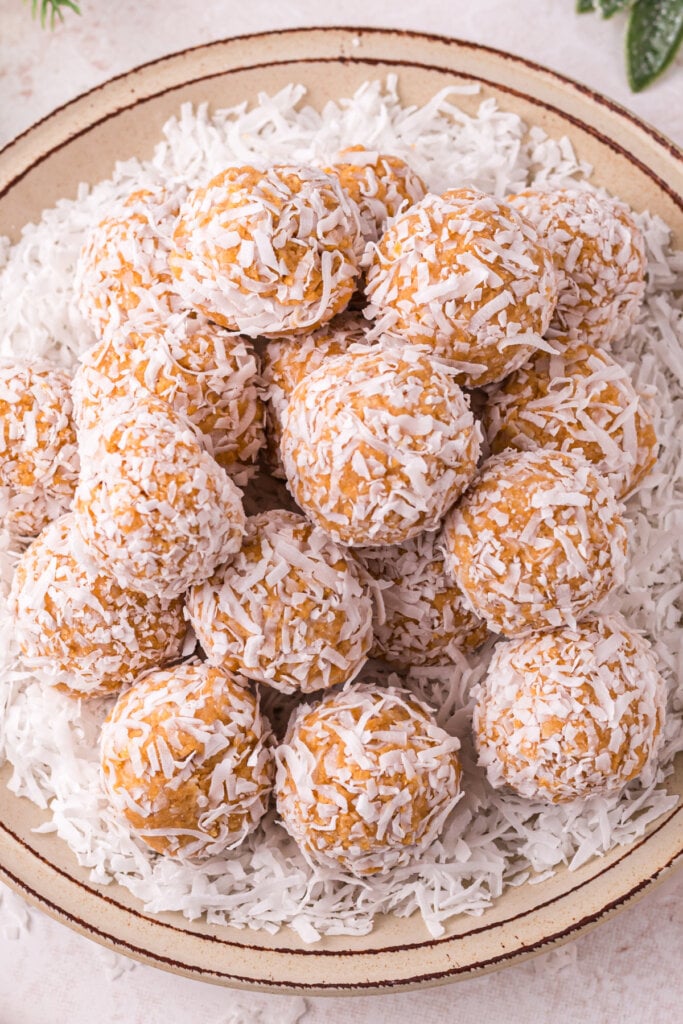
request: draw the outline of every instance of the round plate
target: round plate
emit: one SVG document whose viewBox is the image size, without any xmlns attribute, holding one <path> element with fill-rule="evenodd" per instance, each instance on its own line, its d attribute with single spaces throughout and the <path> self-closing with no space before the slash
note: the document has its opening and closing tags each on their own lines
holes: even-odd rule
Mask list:
<svg viewBox="0 0 683 1024">
<path fill-rule="evenodd" d="M 671 143 L 618 107 L 577 84 L 510 55 L 464 42 L 406 32 L 325 28 L 273 33 L 227 40 L 159 60 L 113 80 L 60 109 L 11 143 L 0 155 L 0 232 L 17 239 L 21 226 L 63 196 L 73 196 L 81 179 L 93 182 L 111 174 L 115 160 L 150 156 L 165 120 L 184 102 L 209 101 L 213 107 L 233 105 L 294 81 L 306 84 L 312 104 L 351 94 L 361 82 L 397 71 L 403 102 L 424 102 L 444 86 L 474 81 L 482 84 L 482 95 L 458 97 L 458 102 L 473 113 L 486 95 L 557 137 L 568 135 L 580 156 L 596 167 L 594 179 L 634 206 L 658 213 L 673 227 L 679 245 L 683 246 L 683 156 Z M 336 994 L 405 989 L 486 972 L 577 935 L 637 897 L 683 857 L 683 808 L 674 810 L 651 826 L 642 839 L 593 860 L 575 872 L 561 871 L 541 884 L 508 889 L 481 917 L 455 917 L 442 938 L 431 939 L 419 918 L 383 917 L 368 937 L 330 937 L 308 947 L 288 928 L 275 935 L 187 921 L 178 914 L 147 915 L 123 887 L 93 885 L 60 839 L 31 832 L 47 815 L 7 790 L 8 768 L 0 774 L 0 874 L 24 896 L 61 921 L 117 951 L 194 978 L 268 991 Z M 668 781 L 669 791 L 683 794 L 683 757 L 679 757 L 676 772 Z"/>
</svg>

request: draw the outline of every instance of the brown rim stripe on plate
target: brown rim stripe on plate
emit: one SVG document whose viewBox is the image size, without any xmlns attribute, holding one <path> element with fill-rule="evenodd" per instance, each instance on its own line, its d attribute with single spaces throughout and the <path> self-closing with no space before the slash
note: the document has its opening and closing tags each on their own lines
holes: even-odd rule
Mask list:
<svg viewBox="0 0 683 1024">
<path fill-rule="evenodd" d="M 615 101 L 572 78 L 529 59 L 489 45 L 474 42 L 456 37 L 401 28 L 340 25 L 325 26 L 291 27 L 237 35 L 193 46 L 144 62 L 114 76 L 54 108 L 0 148 L 0 157 L 15 144 L 41 125 L 71 105 L 104 89 L 114 82 L 120 81 L 132 74 L 158 65 L 174 58 L 228 44 L 240 40 L 246 41 L 270 36 L 320 33 L 324 35 L 335 32 L 382 37 L 396 36 L 400 38 L 425 40 L 472 51 L 488 53 L 528 68 L 539 74 L 552 78 L 588 97 L 596 103 L 625 118 L 669 151 L 675 158 L 683 161 L 683 151 L 668 137 Z M 434 65 L 440 70 L 453 70 Z M 344 56 L 334 60 L 346 60 Z"/>
<path fill-rule="evenodd" d="M 336 982 L 326 987 L 333 991 L 361 992 L 367 989 L 395 989 L 399 986 L 423 984 L 441 979 L 445 981 L 467 972 L 481 972 L 494 965 L 499 965 L 579 935 L 587 927 L 635 900 L 667 873 L 681 855 L 675 855 L 656 875 L 640 882 L 630 890 L 609 903 L 592 915 L 587 915 L 565 929 L 547 935 L 543 939 L 490 958 L 461 966 L 400 979 L 400 981 Z M 46 898 L 38 896 L 22 881 L 4 869 L 0 869 L 0 876 L 4 876 L 14 887 L 57 919 L 64 920 L 106 945 L 112 944 L 126 949 L 137 959 L 170 966 L 206 978 L 208 973 L 218 980 L 233 981 L 248 985 L 281 989 L 324 991 L 325 983 L 292 982 L 283 980 L 266 982 L 246 976 L 210 969 L 149 951 L 118 936 L 114 936 L 64 910 Z M 347 955 L 320 950 L 316 954 Z M 296 950 L 297 955 L 301 952 L 316 953 L 311 950 Z M 406 947 L 395 947 L 398 952 L 405 951 Z M 292 949 L 283 951 L 292 955 Z M 269 948 L 267 952 L 279 952 Z M 395 951 L 392 946 L 387 951 Z M 204 938 L 210 936 L 194 936 Z"/>
<path fill-rule="evenodd" d="M 68 144 L 121 113 L 196 83 L 237 73 L 271 67 L 327 63 L 393 67 L 409 67 L 438 72 L 450 72 L 455 76 L 487 86 L 522 99 L 561 117 L 592 136 L 625 158 L 650 178 L 683 210 L 683 197 L 651 169 L 622 146 L 590 124 L 552 104 L 485 77 L 462 72 L 443 64 L 428 64 L 418 61 L 345 56 L 272 60 L 226 69 L 191 78 L 120 106 L 82 128 L 44 152 L 5 185 L 0 192 L 0 199 L 32 170 Z M 503 51 L 440 36 L 414 32 L 349 28 L 345 31 L 360 34 L 393 35 L 429 39 L 472 50 L 482 50 L 549 76 L 575 88 L 599 104 L 626 117 L 633 124 L 667 149 L 669 153 L 683 164 L 683 152 L 664 136 L 617 104 L 573 80 L 525 59 L 507 54 Z M 85 98 L 105 89 L 109 84 L 179 56 L 224 45 L 234 40 L 230 38 L 191 48 L 142 64 L 95 87 L 56 109 L 8 143 L 0 152 L 0 158 L 38 126 Z M 243 40 L 281 34 L 293 34 L 310 30 L 286 29 L 274 33 L 266 32 L 234 37 Z M 326 32 L 320 28 L 313 28 L 311 32 Z M 330 27 L 329 31 L 343 31 L 337 27 Z"/>
<path fill-rule="evenodd" d="M 291 955 L 340 956 L 340 951 L 309 948 L 293 950 L 288 947 L 265 946 L 227 940 L 214 935 L 193 932 L 161 920 L 120 902 L 99 890 L 76 878 L 67 871 L 54 864 L 0 821 L 0 829 L 36 858 L 67 880 L 89 894 L 104 901 L 128 914 L 183 935 L 190 935 L 194 938 L 240 949 L 249 949 L 276 954 Z M 409 944 L 393 945 L 362 950 L 345 950 L 343 956 L 365 956 L 436 947 L 446 942 L 486 932 L 501 926 L 524 918 L 559 901 L 589 885 L 627 858 L 678 815 L 683 814 L 683 807 L 676 807 L 657 822 L 657 827 L 633 844 L 619 857 L 587 879 L 549 899 L 511 917 L 497 920 L 486 925 L 471 929 L 459 936 L 443 936 Z M 608 904 L 602 909 L 582 920 L 588 921 L 597 919 L 612 907 L 620 904 L 651 883 L 649 879 L 639 883 L 633 890 Z M 653 879 L 675 863 L 683 855 L 682 851 L 673 856 L 656 874 Z M 33 895 L 34 899 L 42 902 L 43 898 L 23 882 L 22 887 Z M 580 922 L 558 934 L 570 934 Z M 0 864 L 0 877 L 6 869 Z"/>
</svg>

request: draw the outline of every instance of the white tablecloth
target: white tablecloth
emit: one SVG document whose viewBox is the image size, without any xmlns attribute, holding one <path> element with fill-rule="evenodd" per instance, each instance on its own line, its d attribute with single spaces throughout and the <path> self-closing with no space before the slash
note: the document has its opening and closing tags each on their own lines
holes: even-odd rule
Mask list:
<svg viewBox="0 0 683 1024">
<path fill-rule="evenodd" d="M 617 1019 L 621 1024 L 668 1024 L 682 1019 L 683 987 L 679 947 L 683 932 L 683 871 L 637 904 L 576 942 L 529 962 L 482 978 L 424 992 L 347 1000 L 304 999 L 238 993 L 169 975 L 122 958 L 74 934 L 27 906 L 0 884 L 0 1024 L 89 1024 L 95 1014 L 100 1022 L 130 1024 L 178 1024 L 196 1020 L 210 1024 L 323 1024 L 468 1021 L 597 1024 Z M 0 146 L 59 104 L 140 63 L 184 48 L 241 33 L 284 27 L 331 24 L 390 26 L 448 34 L 506 49 L 577 78 L 626 106 L 683 145 L 683 67 L 680 62 L 663 80 L 638 97 L 628 93 L 623 66 L 623 20 L 574 15 L 574 0 L 375 0 L 350 0 L 324 9 L 312 0 L 251 0 L 245 4 L 223 0 L 82 0 L 83 18 L 69 15 L 53 34 L 40 32 L 21 0 L 0 0 Z"/>
</svg>

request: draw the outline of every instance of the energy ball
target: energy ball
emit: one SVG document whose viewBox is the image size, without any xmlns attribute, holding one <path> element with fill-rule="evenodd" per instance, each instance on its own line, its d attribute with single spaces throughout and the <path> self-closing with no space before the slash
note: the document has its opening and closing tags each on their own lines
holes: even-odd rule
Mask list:
<svg viewBox="0 0 683 1024">
<path fill-rule="evenodd" d="M 431 194 L 399 216 L 391 224 L 376 246 L 367 274 L 368 315 L 377 317 L 377 330 L 395 334 L 416 345 L 424 346 L 453 365 L 458 383 L 475 388 L 500 380 L 527 361 L 533 351 L 544 346 L 542 338 L 550 323 L 557 297 L 557 283 L 552 257 L 533 226 L 511 206 L 473 188 L 451 189 L 440 196 Z"/>
<path fill-rule="evenodd" d="M 531 190 L 509 197 L 509 201 L 534 225 L 552 253 L 558 275 L 559 295 L 549 333 L 563 335 L 597 345 L 605 345 L 622 339 L 637 318 L 644 294 L 646 262 L 644 240 L 632 216 L 624 204 L 586 189 L 563 189 L 559 190 Z"/>
<path fill-rule="evenodd" d="M 77 263 L 74 284 L 75 292 L 81 313 L 98 338 L 103 338 L 113 329 L 118 329 L 138 307 L 156 309 L 165 314 L 179 305 L 168 263 L 172 229 L 180 207 L 181 193 L 159 185 L 152 185 L 133 192 L 88 234 Z"/>
<path fill-rule="evenodd" d="M 17 538 L 26 539 L 37 535 L 43 527 L 69 510 L 78 481 L 79 461 L 73 417 L 70 375 L 44 361 L 10 363 L 0 363 L 0 525 Z"/>
<path fill-rule="evenodd" d="M 446 518 L 442 535 L 446 554 L 445 566 L 462 589 L 472 609 L 485 620 L 492 631 L 512 637 L 565 625 L 574 626 L 577 620 L 594 609 L 625 577 L 627 538 L 621 506 L 608 484 L 581 455 L 539 449 L 531 452 L 507 452 L 488 460 L 470 490 Z"/>
<path fill-rule="evenodd" d="M 369 150 L 357 144 L 340 151 L 331 166 L 326 168 L 326 172 L 337 177 L 344 189 L 358 205 L 360 212 L 362 233 L 365 240 L 374 242 L 381 236 L 387 222 L 403 210 L 424 198 L 427 190 L 423 182 L 402 158 Z"/>
<path fill-rule="evenodd" d="M 258 825 L 268 807 L 274 779 L 269 726 L 260 713 L 258 700 L 241 680 L 216 667 L 194 661 L 144 675 L 121 695 L 102 728 L 101 763 L 104 785 L 114 808 L 143 842 L 157 852 L 185 861 L 219 856 L 239 845 Z"/>
<path fill-rule="evenodd" d="M 478 755 L 492 787 L 508 786 L 525 798 L 559 802 L 617 792 L 628 782 L 640 775 L 655 753 L 663 728 L 666 688 L 649 643 L 630 629 L 620 615 L 588 618 L 576 627 L 565 627 L 498 645 L 477 696 L 473 724 Z"/>
<path fill-rule="evenodd" d="M 263 381 L 266 389 L 267 405 L 267 462 L 274 475 L 281 478 L 286 477 L 280 459 L 280 449 L 282 434 L 282 414 L 295 387 L 305 376 L 321 366 L 331 357 L 345 353 L 351 345 L 365 342 L 370 324 L 359 314 L 343 313 L 330 323 L 309 334 L 283 339 L 273 339 L 267 342 L 263 350 Z"/>
<path fill-rule="evenodd" d="M 170 264 L 181 297 L 192 308 L 225 327 L 252 337 L 297 333 L 316 329 L 346 307 L 354 290 L 363 248 L 358 208 L 343 191 L 337 179 L 315 169 L 275 166 L 263 172 L 247 166 L 229 168 L 189 195 L 176 223 Z"/>
<path fill-rule="evenodd" d="M 618 497 L 624 497 L 635 489 L 656 462 L 658 446 L 652 419 L 624 369 L 605 351 L 588 344 L 576 343 L 558 346 L 559 351 L 553 355 L 543 352 L 536 353 L 529 363 L 511 375 L 490 398 L 485 411 L 484 422 L 491 450 L 497 454 L 505 449 L 532 450 L 538 447 L 580 453 L 605 476 Z"/>
<path fill-rule="evenodd" d="M 357 683 L 323 699 L 313 707 L 301 706 L 293 717 L 283 744 L 276 751 L 277 770 L 275 787 L 277 808 L 284 825 L 312 866 L 340 867 L 359 877 L 385 874 L 400 865 L 410 863 L 438 837 L 446 818 L 459 799 L 461 770 L 457 754 L 460 742 L 438 726 L 429 708 L 405 691 L 390 687 Z"/>
<path fill-rule="evenodd" d="M 114 404 L 98 430 L 83 434 L 83 467 L 74 505 L 76 525 L 93 559 L 125 585 L 146 595 L 169 599 L 179 597 L 191 586 L 208 578 L 241 544 L 245 520 L 240 491 L 220 466 L 200 445 L 194 432 L 166 403 L 151 395 Z"/>
<path fill-rule="evenodd" d="M 248 518 L 241 550 L 207 582 L 190 590 L 186 604 L 192 625 L 209 661 L 283 691 L 307 693 L 352 680 L 364 664 L 372 642 L 372 602 L 359 581 L 354 564 L 325 533 L 298 514 L 277 509 Z"/>
<path fill-rule="evenodd" d="M 485 641 L 488 631 L 485 623 L 471 611 L 459 587 L 445 570 L 444 555 L 437 533 L 422 533 L 405 543 L 384 548 L 354 549 L 353 554 L 378 585 L 373 623 L 375 640 L 369 656 L 382 659 L 393 667 L 406 670 L 413 666 L 446 664 L 456 652 L 473 651 Z"/>
<path fill-rule="evenodd" d="M 166 323 L 158 322 L 114 333 L 85 353 L 74 379 L 74 394 L 76 417 L 80 429 L 97 426 L 111 401 L 132 394 L 154 394 L 172 406 L 174 410 L 197 428 L 203 446 L 239 485 L 244 484 L 255 471 L 260 449 L 265 442 L 265 410 L 261 395 L 258 361 L 251 343 L 243 338 L 230 336 L 203 318 L 196 320 L 175 314 Z"/>
<path fill-rule="evenodd" d="M 341 356 L 332 358 L 297 384 L 283 415 L 282 457 L 288 485 L 299 507 L 338 542 L 360 547 L 401 543 L 425 530 L 436 530 L 442 517 L 474 478 L 482 433 L 448 367 L 407 345 L 399 348 L 354 346 Z"/>
<path fill-rule="evenodd" d="M 179 657 L 182 651 L 186 628 L 181 600 L 166 601 L 125 588 L 112 576 L 91 561 L 74 527 L 73 514 L 68 514 L 49 524 L 24 552 L 16 567 L 10 594 L 10 608 L 24 664 L 48 683 L 74 697 L 97 696 L 121 689 L 143 672 Z"/>
</svg>

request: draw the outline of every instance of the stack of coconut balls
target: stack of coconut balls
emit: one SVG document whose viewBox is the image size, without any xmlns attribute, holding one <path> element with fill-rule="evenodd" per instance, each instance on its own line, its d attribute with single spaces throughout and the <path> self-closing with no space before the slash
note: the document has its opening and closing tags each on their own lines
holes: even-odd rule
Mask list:
<svg viewBox="0 0 683 1024">
<path fill-rule="evenodd" d="M 473 652 L 493 633 L 500 638 L 475 702 L 474 742 L 491 784 L 531 798 L 563 801 L 619 790 L 652 759 L 663 729 L 664 688 L 648 643 L 619 616 L 599 611 L 625 576 L 627 537 L 620 500 L 633 492 L 655 461 L 657 446 L 650 415 L 611 351 L 637 317 L 646 272 L 642 239 L 626 208 L 589 190 L 530 191 L 501 200 L 468 187 L 431 195 L 403 160 L 352 147 L 324 167 L 231 167 L 194 191 L 151 184 L 136 191 L 90 233 L 75 274 L 79 307 L 98 337 L 70 384 L 63 372 L 36 363 L 2 369 L 3 452 L 0 473 L 3 523 L 20 539 L 33 538 L 18 561 L 10 598 L 25 666 L 74 698 L 117 695 L 101 733 L 102 774 L 112 804 L 141 840 L 160 854 L 186 859 L 220 855 L 254 831 L 274 795 L 280 820 L 312 865 L 368 876 L 410 862 L 435 839 L 460 795 L 459 741 L 437 726 L 432 708 L 362 669 L 371 656 L 397 669 L 448 664 L 458 651 Z M 260 463 L 263 473 L 284 477 L 295 505 L 246 516 L 242 500 Z M 284 738 L 278 741 L 259 707 L 263 687 L 294 696 Z M 189 622 L 202 650 L 186 641 Z"/>
</svg>

